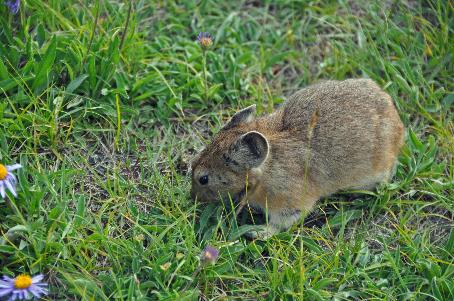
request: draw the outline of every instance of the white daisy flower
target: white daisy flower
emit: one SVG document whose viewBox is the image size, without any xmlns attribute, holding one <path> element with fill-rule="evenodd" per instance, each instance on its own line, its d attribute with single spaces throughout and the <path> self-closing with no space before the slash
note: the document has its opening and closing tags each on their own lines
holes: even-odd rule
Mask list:
<svg viewBox="0 0 454 301">
<path fill-rule="evenodd" d="M 6 189 L 8 189 L 15 197 L 17 196 L 16 189 L 17 180 L 16 177 L 10 172 L 23 167 L 19 164 L 14 164 L 9 166 L 7 165 L 0 164 L 0 194 L 2 198 L 6 198 Z"/>
<path fill-rule="evenodd" d="M 9 298 L 4 300 L 12 301 L 19 300 L 29 300 L 33 298 L 39 299 L 41 297 L 48 294 L 48 288 L 46 283 L 42 281 L 44 277 L 42 274 L 32 277 L 26 274 L 22 274 L 14 278 L 11 278 L 7 276 L 3 276 L 3 280 L 0 280 L 0 299 L 3 300 L 2 298 Z"/>
</svg>

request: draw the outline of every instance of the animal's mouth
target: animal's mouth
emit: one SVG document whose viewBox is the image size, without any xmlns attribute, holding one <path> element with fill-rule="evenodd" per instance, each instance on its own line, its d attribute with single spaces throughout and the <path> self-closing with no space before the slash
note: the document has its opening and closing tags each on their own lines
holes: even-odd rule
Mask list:
<svg viewBox="0 0 454 301">
<path fill-rule="evenodd" d="M 237 203 L 241 201 L 246 194 L 246 187 L 244 187 L 241 191 L 236 194 L 235 199 L 235 203 Z"/>
<path fill-rule="evenodd" d="M 230 205 L 232 202 L 234 206 L 238 205 L 240 203 L 246 194 L 246 187 L 245 187 L 237 193 L 233 195 L 228 195 L 224 197 L 223 198 L 222 200 L 225 205 Z"/>
</svg>

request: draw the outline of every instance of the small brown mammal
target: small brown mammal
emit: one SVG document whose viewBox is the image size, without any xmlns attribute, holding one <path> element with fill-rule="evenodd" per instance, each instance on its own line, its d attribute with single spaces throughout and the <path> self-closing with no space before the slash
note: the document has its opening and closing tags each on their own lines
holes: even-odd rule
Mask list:
<svg viewBox="0 0 454 301">
<path fill-rule="evenodd" d="M 246 199 L 251 206 L 258 207 L 268 213 L 268 223 L 262 232 L 250 233 L 255 237 L 266 238 L 289 227 L 300 218 L 301 214 L 309 212 L 318 199 L 344 189 L 370 189 L 393 176 L 398 154 L 404 140 L 404 127 L 390 96 L 381 89 L 374 81 L 367 79 L 350 79 L 342 81 L 327 81 L 310 86 L 295 93 L 278 109 L 271 115 L 255 118 L 256 109 L 255 104 L 236 113 L 214 138 L 211 144 L 206 147 L 192 162 L 192 197 L 202 201 L 214 201 L 231 197 L 234 201 Z"/>
</svg>

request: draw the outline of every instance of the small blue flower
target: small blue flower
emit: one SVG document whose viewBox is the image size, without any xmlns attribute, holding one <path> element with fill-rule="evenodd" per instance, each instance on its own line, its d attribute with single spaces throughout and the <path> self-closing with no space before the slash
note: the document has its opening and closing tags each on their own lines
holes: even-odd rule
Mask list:
<svg viewBox="0 0 454 301">
<path fill-rule="evenodd" d="M 20 0 L 10 0 L 5 2 L 6 6 L 9 8 L 11 13 L 16 14 L 18 13 L 20 6 Z"/>
<path fill-rule="evenodd" d="M 0 299 L 6 296 L 8 301 L 21 300 L 29 300 L 34 297 L 38 299 L 42 296 L 48 294 L 47 284 L 42 281 L 44 277 L 43 275 L 37 275 L 33 277 L 23 274 L 13 278 L 7 276 L 3 276 L 3 280 L 0 280 Z"/>
<path fill-rule="evenodd" d="M 209 48 L 213 44 L 213 40 L 211 35 L 207 32 L 200 32 L 197 38 L 198 41 L 202 48 L 205 49 Z"/>
<path fill-rule="evenodd" d="M 207 246 L 202 252 L 201 257 L 201 262 L 204 263 L 209 263 L 214 264 L 219 256 L 219 250 L 211 246 Z"/>
</svg>

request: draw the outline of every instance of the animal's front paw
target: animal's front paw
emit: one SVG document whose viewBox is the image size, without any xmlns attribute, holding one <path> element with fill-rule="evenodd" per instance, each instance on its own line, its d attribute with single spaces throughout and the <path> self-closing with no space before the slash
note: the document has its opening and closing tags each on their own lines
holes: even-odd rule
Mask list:
<svg viewBox="0 0 454 301">
<path fill-rule="evenodd" d="M 246 233 L 246 236 L 251 239 L 255 239 L 266 240 L 268 239 L 279 232 L 277 228 L 271 225 L 267 225 L 262 228 L 257 230 L 250 231 Z"/>
</svg>

